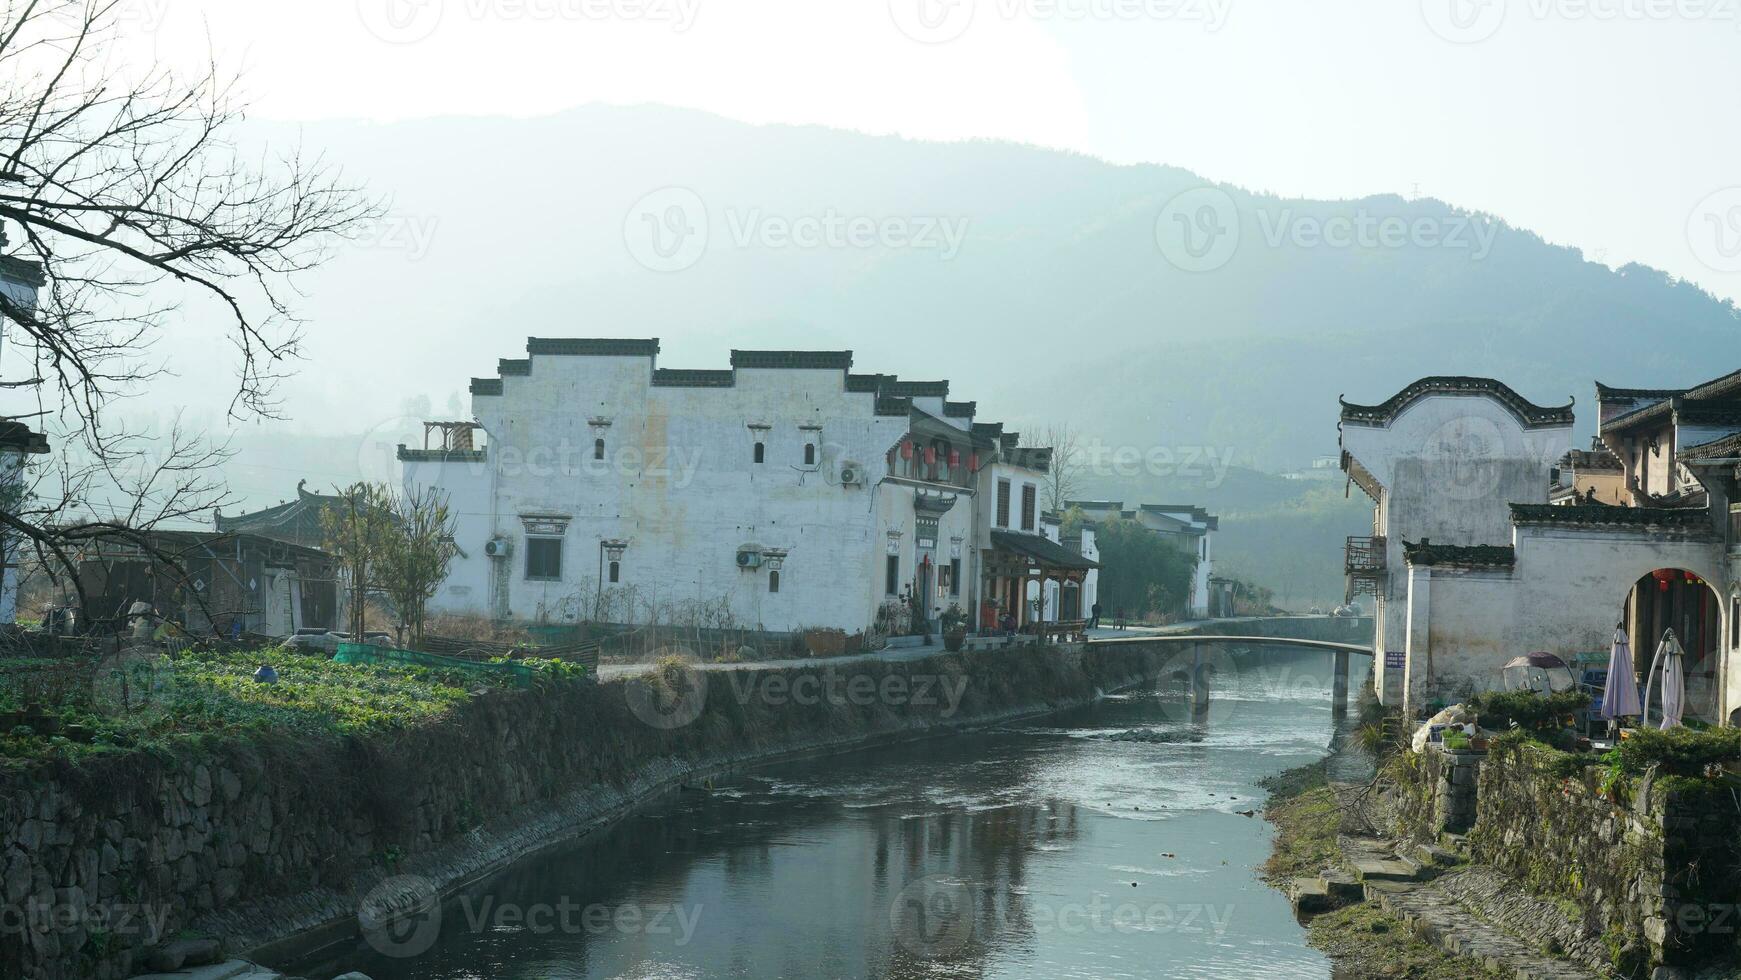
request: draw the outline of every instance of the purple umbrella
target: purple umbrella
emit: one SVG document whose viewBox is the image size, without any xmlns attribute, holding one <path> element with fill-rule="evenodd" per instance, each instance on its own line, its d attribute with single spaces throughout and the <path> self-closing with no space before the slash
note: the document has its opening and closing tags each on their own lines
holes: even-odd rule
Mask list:
<svg viewBox="0 0 1741 980">
<path fill-rule="evenodd" d="M 1609 720 L 1642 714 L 1642 706 L 1636 682 L 1635 669 L 1628 639 L 1624 631 L 1616 628 L 1608 669 L 1600 715 Z"/>
</svg>

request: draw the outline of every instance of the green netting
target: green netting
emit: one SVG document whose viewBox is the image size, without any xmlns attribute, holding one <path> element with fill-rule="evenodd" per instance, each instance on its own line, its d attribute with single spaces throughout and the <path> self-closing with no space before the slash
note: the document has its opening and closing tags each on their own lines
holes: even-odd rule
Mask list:
<svg viewBox="0 0 1741 980">
<path fill-rule="evenodd" d="M 340 643 L 334 658 L 335 662 L 346 664 L 398 664 L 470 671 L 479 673 L 509 676 L 519 684 L 530 684 L 538 674 L 535 668 L 511 661 L 498 663 L 481 662 L 415 651 L 398 649 L 370 644 Z"/>
</svg>

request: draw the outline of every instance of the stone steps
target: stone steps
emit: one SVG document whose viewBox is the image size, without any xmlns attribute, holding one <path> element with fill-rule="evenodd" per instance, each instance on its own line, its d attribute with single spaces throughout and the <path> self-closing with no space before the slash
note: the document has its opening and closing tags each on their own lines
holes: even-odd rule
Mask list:
<svg viewBox="0 0 1741 980">
<path fill-rule="evenodd" d="M 1342 904 L 1364 900 L 1364 888 L 1358 878 L 1350 872 L 1336 868 L 1328 868 L 1319 874 L 1318 880 L 1334 900 Z"/>
<path fill-rule="evenodd" d="M 1362 882 L 1413 882 L 1418 880 L 1421 874 L 1421 866 L 1415 862 L 1398 859 L 1367 858 L 1353 861 L 1354 875 Z"/>
<path fill-rule="evenodd" d="M 1454 897 L 1433 884 L 1413 885 L 1400 882 L 1376 882 L 1367 889 L 1368 898 L 1377 903 L 1387 914 L 1405 923 L 1416 935 L 1450 953 L 1478 960 L 1491 969 L 1511 972 L 1521 980 L 1600 980 L 1600 976 L 1569 961 L 1547 955 L 1524 940 L 1478 919 Z"/>
<path fill-rule="evenodd" d="M 1293 879 L 1287 890 L 1289 899 L 1294 908 L 1296 917 L 1303 921 L 1312 916 L 1333 910 L 1335 903 L 1329 890 L 1319 878 L 1302 878 Z"/>
</svg>

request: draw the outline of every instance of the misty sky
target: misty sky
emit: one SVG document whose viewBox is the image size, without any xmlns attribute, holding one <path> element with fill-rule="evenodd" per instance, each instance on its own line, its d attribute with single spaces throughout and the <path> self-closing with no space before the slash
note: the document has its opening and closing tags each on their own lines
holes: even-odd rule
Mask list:
<svg viewBox="0 0 1741 980">
<path fill-rule="evenodd" d="M 1491 213 L 1613 265 L 1636 260 L 1690 279 L 1725 297 L 1741 297 L 1741 262 L 1710 246 L 1729 212 L 1720 191 L 1740 183 L 1741 0 L 904 0 L 128 0 L 134 41 L 171 62 L 200 57 L 208 37 L 228 67 L 244 70 L 244 87 L 258 115 L 278 119 L 400 119 L 448 114 L 537 115 L 591 102 L 667 104 L 704 109 L 744 121 L 812 123 L 929 139 L 998 138 L 1071 149 L 1120 162 L 1148 161 L 1187 167 L 1209 178 L 1289 195 L 1350 197 L 1388 191 L 1427 195 Z"/>
</svg>

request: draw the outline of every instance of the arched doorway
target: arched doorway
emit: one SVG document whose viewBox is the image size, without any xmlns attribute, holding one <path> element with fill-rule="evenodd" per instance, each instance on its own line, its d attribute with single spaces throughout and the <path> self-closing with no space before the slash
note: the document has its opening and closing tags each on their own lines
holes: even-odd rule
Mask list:
<svg viewBox="0 0 1741 980">
<path fill-rule="evenodd" d="M 1631 644 L 1641 695 L 1645 689 L 1646 677 L 1658 646 L 1666 630 L 1673 629 L 1685 654 L 1682 662 L 1686 693 L 1684 718 L 1694 718 L 1714 725 L 1720 723 L 1720 669 L 1723 638 L 1720 599 L 1713 586 L 1695 573 L 1681 568 L 1661 568 L 1644 575 L 1635 583 L 1624 603 L 1620 623 Z"/>
</svg>

